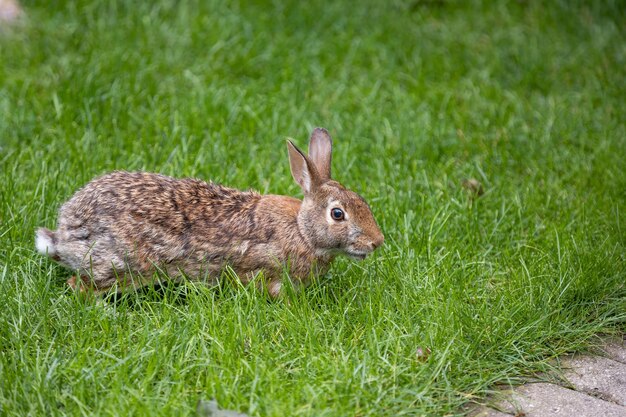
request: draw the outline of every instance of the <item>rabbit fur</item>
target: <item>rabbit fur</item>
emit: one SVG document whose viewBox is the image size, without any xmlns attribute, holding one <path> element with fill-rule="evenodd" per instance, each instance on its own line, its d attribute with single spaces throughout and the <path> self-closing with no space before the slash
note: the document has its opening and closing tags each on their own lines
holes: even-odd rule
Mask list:
<svg viewBox="0 0 626 417">
<path fill-rule="evenodd" d="M 293 283 L 306 285 L 316 275 L 325 273 L 335 256 L 342 254 L 361 260 L 384 242 L 384 238 L 364 198 L 331 179 L 332 140 L 326 129 L 318 128 L 311 134 L 308 157 L 291 142 L 287 143 L 292 176 L 302 189 L 305 198 L 301 201 L 293 197 L 274 195 L 262 195 L 254 191 L 241 191 L 191 178 L 177 179 L 155 173 L 115 171 L 94 179 L 80 190 L 60 208 L 56 232 L 41 227 L 36 233 L 36 249 L 78 273 L 67 281 L 73 287 L 101 292 L 114 288 L 139 287 L 150 282 L 155 272 L 163 271 L 174 280 L 182 277 L 214 283 L 226 267 L 230 267 L 245 285 L 261 272 L 271 297 L 280 294 L 282 276 L 286 268 Z"/>
</svg>

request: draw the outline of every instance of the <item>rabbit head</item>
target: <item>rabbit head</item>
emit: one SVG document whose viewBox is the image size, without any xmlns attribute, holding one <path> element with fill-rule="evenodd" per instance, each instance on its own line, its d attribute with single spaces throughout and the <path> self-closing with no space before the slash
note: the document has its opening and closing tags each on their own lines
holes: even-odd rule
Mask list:
<svg viewBox="0 0 626 417">
<path fill-rule="evenodd" d="M 316 128 L 311 135 L 308 156 L 298 149 L 292 142 L 288 141 L 289 158 L 292 176 L 302 189 L 304 196 L 298 217 L 298 225 L 302 234 L 314 248 L 318 256 L 328 256 L 343 254 L 356 259 L 363 259 L 383 243 L 384 237 L 378 226 L 366 201 L 356 193 L 347 189 L 339 183 L 331 179 L 332 140 L 326 129 Z"/>
</svg>

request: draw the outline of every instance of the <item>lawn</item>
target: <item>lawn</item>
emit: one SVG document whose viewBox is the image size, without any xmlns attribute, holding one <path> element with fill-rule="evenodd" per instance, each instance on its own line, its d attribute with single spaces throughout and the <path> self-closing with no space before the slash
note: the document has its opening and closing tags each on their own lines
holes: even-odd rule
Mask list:
<svg viewBox="0 0 626 417">
<path fill-rule="evenodd" d="M 626 10 L 621 2 L 543 1 L 253 1 L 91 1 L 24 2 L 27 18 L 0 31 L 0 416 L 194 416 L 197 399 L 216 398 L 220 406 L 255 416 L 434 416 L 459 414 L 462 403 L 479 402 L 495 384 L 549 368 L 551 357 L 592 346 L 596 334 L 626 332 Z M 305 290 L 288 290 L 278 302 L 225 276 L 218 289 L 188 283 L 151 288 L 115 299 L 99 300 L 81 298 L 64 285 L 71 272 L 35 253 L 34 232 L 39 225 L 54 228 L 58 207 L 92 177 L 116 169 L 153 171 L 180 177 L 193 176 L 259 192 L 302 196 L 289 171 L 286 137 L 304 148 L 312 127 L 326 126 L 334 137 L 333 176 L 367 199 L 386 238 L 384 246 L 362 263 L 338 258 L 328 274 Z M 470 177 L 481 183 L 485 193 L 480 198 L 461 185 Z"/>
</svg>

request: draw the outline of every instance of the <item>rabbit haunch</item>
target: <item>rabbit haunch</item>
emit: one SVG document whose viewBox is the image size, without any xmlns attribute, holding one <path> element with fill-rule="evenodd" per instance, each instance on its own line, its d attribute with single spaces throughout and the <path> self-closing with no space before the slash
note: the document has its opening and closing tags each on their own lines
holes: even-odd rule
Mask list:
<svg viewBox="0 0 626 417">
<path fill-rule="evenodd" d="M 288 141 L 289 156 L 292 174 L 305 193 L 302 201 L 288 196 L 262 195 L 253 191 L 241 191 L 195 179 L 177 179 L 154 173 L 114 172 L 95 179 L 80 190 L 59 210 L 58 230 L 38 229 L 36 243 L 38 251 L 77 271 L 80 279 L 72 278 L 67 283 L 90 288 L 100 292 L 119 285 L 141 286 L 149 282 L 154 272 L 160 269 L 175 279 L 183 274 L 192 279 L 214 282 L 225 267 L 230 266 L 245 284 L 262 271 L 271 295 L 277 296 L 285 267 L 289 267 L 289 275 L 296 284 L 307 284 L 313 275 L 324 273 L 335 256 L 342 253 L 360 260 L 383 243 L 384 239 L 367 204 L 361 197 L 330 178 L 330 169 L 332 142 L 326 130 L 316 128 L 311 137 L 308 157 Z M 333 219 L 330 212 L 339 208 L 342 220 Z"/>
</svg>

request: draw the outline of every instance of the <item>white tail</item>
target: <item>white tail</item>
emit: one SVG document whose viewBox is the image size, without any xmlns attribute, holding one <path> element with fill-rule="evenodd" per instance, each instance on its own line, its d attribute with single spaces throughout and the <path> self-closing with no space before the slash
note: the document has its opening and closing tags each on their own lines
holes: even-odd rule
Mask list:
<svg viewBox="0 0 626 417">
<path fill-rule="evenodd" d="M 53 234 L 50 230 L 41 228 L 37 230 L 35 244 L 37 251 L 43 255 L 46 255 L 52 257 L 56 256 L 56 248 L 54 244 L 54 239 Z"/>
</svg>

